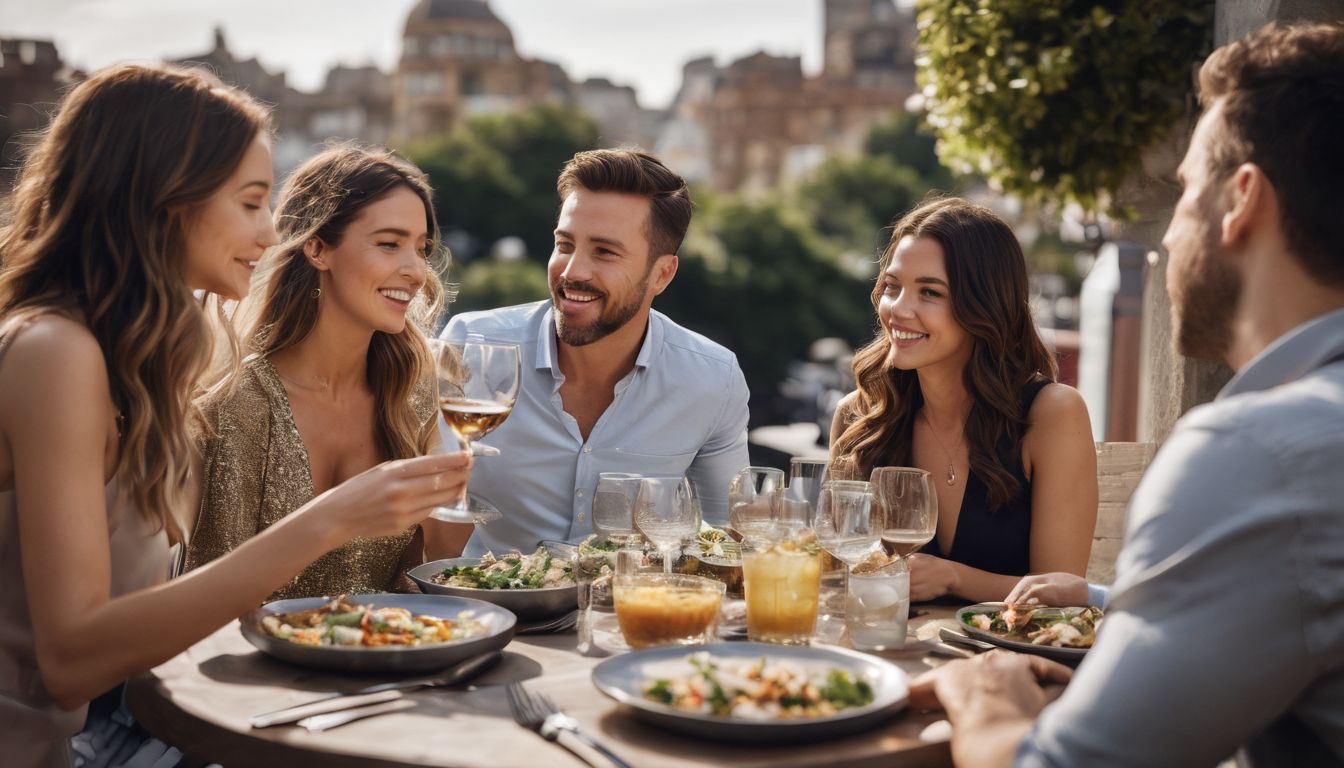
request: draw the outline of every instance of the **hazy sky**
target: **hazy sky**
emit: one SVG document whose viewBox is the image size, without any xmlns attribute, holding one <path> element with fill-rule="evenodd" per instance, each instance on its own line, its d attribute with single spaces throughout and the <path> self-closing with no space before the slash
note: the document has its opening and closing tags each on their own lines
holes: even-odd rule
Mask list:
<svg viewBox="0 0 1344 768">
<path fill-rule="evenodd" d="M 89 70 L 118 60 L 176 58 L 204 52 L 211 47 L 213 25 L 222 25 L 231 51 L 245 58 L 255 56 L 270 70 L 285 69 L 293 86 L 307 91 L 318 88 L 329 65 L 375 63 L 390 72 L 398 58 L 405 17 L 414 0 L 37 0 L 0 0 L 0 37 L 33 37 L 54 40 L 65 62 Z M 599 75 L 636 87 L 644 106 L 664 107 L 679 87 L 681 68 L 687 59 L 713 54 L 721 64 L 761 49 L 780 55 L 801 55 L 807 72 L 819 70 L 821 57 L 822 0 L 489 0 L 493 9 L 511 28 L 521 55 L 557 61 L 576 80 Z"/>
</svg>

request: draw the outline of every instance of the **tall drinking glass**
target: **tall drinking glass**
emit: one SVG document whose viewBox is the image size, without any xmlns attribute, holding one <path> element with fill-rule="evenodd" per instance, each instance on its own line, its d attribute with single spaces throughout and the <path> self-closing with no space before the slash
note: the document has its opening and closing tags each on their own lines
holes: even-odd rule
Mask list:
<svg viewBox="0 0 1344 768">
<path fill-rule="evenodd" d="M 592 522 L 595 533 L 608 539 L 624 538 L 638 535 L 633 518 L 633 512 L 640 485 L 641 475 L 628 473 L 607 472 L 599 474 L 592 505 Z"/>
<path fill-rule="evenodd" d="M 634 508 L 633 519 L 635 526 L 662 556 L 665 573 L 672 573 L 672 554 L 685 538 L 695 534 L 699 524 L 698 507 L 694 500 L 690 485 L 685 477 L 643 477 L 640 481 Z"/>
<path fill-rule="evenodd" d="M 828 459 L 797 457 L 792 457 L 790 464 L 790 473 L 789 482 L 786 492 L 786 498 L 807 502 L 814 511 L 820 499 L 821 484 L 825 478 Z"/>
<path fill-rule="evenodd" d="M 780 502 L 785 484 L 783 471 L 773 468 L 748 466 L 739 471 L 730 483 L 729 496 L 730 526 L 745 537 L 762 534 L 778 520 Z"/>
<path fill-rule="evenodd" d="M 938 507 L 929 472 L 921 469 L 905 467 L 879 467 L 874 470 L 870 481 L 875 505 L 880 508 L 883 519 L 882 541 L 888 552 L 906 558 L 928 543 L 937 533 Z"/>
<path fill-rule="evenodd" d="M 503 423 L 513 408 L 521 382 L 520 353 L 517 345 L 479 342 L 447 342 L 432 339 L 430 346 L 437 370 L 440 411 L 459 442 L 460 447 L 478 456 L 499 455 L 499 450 L 476 442 Z M 430 515 L 436 519 L 458 522 L 473 522 L 473 516 L 464 498 L 453 506 L 436 508 Z"/>
</svg>

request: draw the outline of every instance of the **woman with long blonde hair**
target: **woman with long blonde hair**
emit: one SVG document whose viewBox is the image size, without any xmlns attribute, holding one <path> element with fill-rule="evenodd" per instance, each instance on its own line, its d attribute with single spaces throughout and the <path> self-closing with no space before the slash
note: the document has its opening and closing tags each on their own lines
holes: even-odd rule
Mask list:
<svg viewBox="0 0 1344 768">
<path fill-rule="evenodd" d="M 444 300 L 438 275 L 443 257 L 429 184 L 420 169 L 388 152 L 369 150 L 346 144 L 327 149 L 293 172 L 277 205 L 276 226 L 282 241 L 259 262 L 254 293 L 238 308 L 244 363 L 202 400 L 207 428 L 200 441 L 205 462 L 200 515 L 186 560 L 189 570 L 212 561 L 283 518 L 329 488 L 384 460 L 424 455 L 437 440 L 436 375 L 425 336 Z M 384 591 L 409 585 L 403 572 L 423 560 L 424 544 L 414 525 L 392 536 L 355 541 L 323 555 L 273 596 L 279 598 Z M 429 522 L 423 527 L 436 554 L 458 554 L 472 526 Z"/>
<path fill-rule="evenodd" d="M 865 478 L 877 466 L 916 466 L 930 471 L 938 500 L 939 515 L 935 539 L 911 559 L 911 599 L 924 600 L 950 595 L 974 601 L 1001 600 L 1024 574 L 1057 571 L 1083 574 L 1088 560 L 1097 508 L 1095 453 L 1086 407 L 1076 390 L 1055 382 L 1056 365 L 1036 331 L 1030 311 L 1025 260 L 1012 230 L 993 211 L 950 197 L 923 204 L 896 223 L 871 297 L 879 323 L 879 335 L 856 354 L 853 365 L 857 386 L 838 406 L 831 437 L 831 459 Z"/>
<path fill-rule="evenodd" d="M 376 537 L 404 530 L 463 492 L 470 460 L 459 453 L 380 465 L 327 493 L 210 566 L 166 583 L 170 541 L 181 541 L 192 445 L 189 433 L 194 389 L 211 353 L 211 339 L 196 291 L 237 298 L 246 292 L 253 264 L 276 239 L 267 204 L 272 180 L 268 114 L 255 101 L 204 73 L 165 66 L 124 65 L 99 71 L 71 90 L 25 163 L 12 196 L 11 220 L 0 232 L 0 613 L 0 753 L 8 766 L 69 765 L 69 737 L 83 724 L 86 702 L 127 678 L 163 662 L 256 605 L 306 564 L 353 537 Z"/>
</svg>

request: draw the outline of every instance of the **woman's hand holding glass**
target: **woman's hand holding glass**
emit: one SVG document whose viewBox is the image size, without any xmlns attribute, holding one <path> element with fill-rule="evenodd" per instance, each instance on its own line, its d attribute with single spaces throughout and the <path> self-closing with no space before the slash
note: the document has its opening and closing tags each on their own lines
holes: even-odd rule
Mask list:
<svg viewBox="0 0 1344 768">
<path fill-rule="evenodd" d="M 418 524 L 437 506 L 450 503 L 464 494 L 473 460 L 467 452 L 454 452 L 386 462 L 357 475 L 314 498 L 296 512 L 296 516 L 320 515 L 338 544 L 356 537 L 370 538 L 397 535 Z"/>
</svg>

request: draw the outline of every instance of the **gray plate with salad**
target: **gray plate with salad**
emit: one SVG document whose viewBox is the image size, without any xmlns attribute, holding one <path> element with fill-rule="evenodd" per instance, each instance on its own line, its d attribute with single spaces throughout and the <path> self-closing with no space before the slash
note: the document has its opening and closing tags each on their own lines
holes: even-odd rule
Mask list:
<svg viewBox="0 0 1344 768">
<path fill-rule="evenodd" d="M 592 672 L 593 683 L 602 693 L 627 706 L 636 717 L 653 725 L 695 736 L 739 743 L 798 743 L 839 737 L 872 728 L 904 707 L 908 697 L 908 677 L 896 666 L 879 658 L 840 648 L 809 646 L 787 646 L 747 642 L 692 646 L 668 646 L 631 652 L 603 660 Z"/>
<path fill-rule="evenodd" d="M 535 553 L 525 555 L 515 552 L 478 558 L 454 558 L 427 562 L 408 571 L 408 575 L 426 594 L 443 594 L 482 600 L 505 608 L 517 615 L 519 621 L 530 622 L 555 617 L 577 609 L 577 586 L 572 574 L 570 559 L 563 554 L 541 546 Z"/>
</svg>

